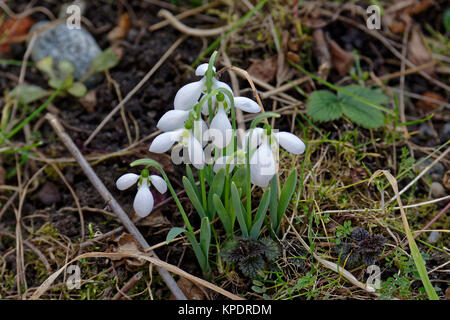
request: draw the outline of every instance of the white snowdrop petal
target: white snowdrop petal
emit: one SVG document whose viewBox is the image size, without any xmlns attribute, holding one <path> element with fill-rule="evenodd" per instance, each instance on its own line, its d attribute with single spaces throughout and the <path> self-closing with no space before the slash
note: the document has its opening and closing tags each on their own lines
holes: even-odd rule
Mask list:
<svg viewBox="0 0 450 320">
<path fill-rule="evenodd" d="M 133 185 L 136 184 L 139 179 L 140 175 L 139 175 L 132 173 L 128 173 L 123 175 L 116 181 L 116 186 L 119 190 L 123 190 L 127 189 Z"/>
<path fill-rule="evenodd" d="M 150 146 L 149 150 L 150 152 L 159 153 L 163 153 L 169 150 L 176 141 L 178 141 L 179 137 L 180 137 L 181 133 L 180 131 L 169 131 L 171 132 L 166 132 L 159 135 L 155 138 Z"/>
<path fill-rule="evenodd" d="M 155 188 L 161 193 L 165 193 L 167 190 L 167 184 L 165 180 L 161 177 L 156 175 L 150 175 L 149 177 L 150 181 Z"/>
<path fill-rule="evenodd" d="M 208 68 L 209 63 L 205 63 L 201 64 L 196 68 L 195 73 L 196 76 L 204 76 Z M 212 68 L 214 72 L 216 72 L 216 68 L 213 66 Z"/>
<path fill-rule="evenodd" d="M 189 111 L 181 110 L 171 110 L 167 112 L 160 118 L 160 119 L 157 124 L 157 128 L 165 132 L 172 131 L 178 129 L 183 128 L 187 119 L 189 115 Z"/>
<path fill-rule="evenodd" d="M 263 143 L 256 151 L 253 155 L 250 160 L 250 170 L 251 182 L 256 185 L 262 187 L 266 187 L 269 185 L 270 181 L 276 172 L 275 161 L 272 151 L 270 147 L 267 143 Z"/>
<path fill-rule="evenodd" d="M 262 128 L 257 127 L 255 128 L 250 130 L 249 129 L 244 138 L 244 150 L 247 151 L 247 145 L 250 134 L 251 134 L 250 147 L 250 154 L 262 143 L 264 136 L 264 129 Z"/>
<path fill-rule="evenodd" d="M 147 184 L 142 184 L 139 188 L 134 200 L 133 207 L 137 215 L 141 217 L 145 217 L 145 216 L 149 215 L 153 208 L 154 202 L 153 196 Z"/>
<path fill-rule="evenodd" d="M 192 109 L 194 105 L 198 102 L 198 100 L 202 92 L 204 87 L 205 80 L 203 77 L 201 80 L 187 84 L 180 88 L 177 93 L 174 100 L 174 108 L 178 110 L 188 110 Z"/>
<path fill-rule="evenodd" d="M 256 102 L 249 98 L 245 97 L 235 97 L 234 99 L 235 107 L 249 113 L 257 113 L 261 111 L 260 107 Z"/>
<path fill-rule="evenodd" d="M 223 148 L 228 145 L 231 140 L 231 136 L 232 128 L 230 121 L 227 116 L 224 110 L 223 105 L 220 105 L 217 113 L 211 122 L 209 133 L 210 136 L 213 141 L 213 144 L 219 148 Z"/>
<path fill-rule="evenodd" d="M 191 134 L 190 134 L 188 143 L 187 147 L 188 157 L 191 163 L 195 168 L 199 169 L 203 169 L 205 161 L 205 157 L 204 152 L 202 146 L 198 140 Z"/>
<path fill-rule="evenodd" d="M 305 149 L 305 145 L 302 140 L 295 135 L 291 133 L 287 132 L 276 132 L 278 133 L 274 133 L 275 139 L 276 138 L 281 146 L 286 150 L 291 153 L 296 154 L 300 154 L 304 153 Z"/>
</svg>

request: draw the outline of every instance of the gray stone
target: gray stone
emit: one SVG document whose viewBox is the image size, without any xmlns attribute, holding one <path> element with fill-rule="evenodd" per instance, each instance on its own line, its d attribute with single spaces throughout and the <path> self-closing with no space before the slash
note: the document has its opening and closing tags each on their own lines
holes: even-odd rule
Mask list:
<svg viewBox="0 0 450 320">
<path fill-rule="evenodd" d="M 433 198 L 437 198 L 445 196 L 446 193 L 444 187 L 438 182 L 433 182 L 430 187 L 431 191 L 431 194 Z"/>
<path fill-rule="evenodd" d="M 442 143 L 444 143 L 450 140 L 450 123 L 446 123 L 442 128 L 440 132 L 440 138 Z"/>
<path fill-rule="evenodd" d="M 427 173 L 433 181 L 441 181 L 442 178 L 444 174 L 444 169 L 443 165 L 439 162 L 438 162 L 430 168 Z M 430 158 L 415 167 L 415 172 L 419 173 L 432 163 L 435 160 Z M 425 158 L 419 158 L 418 162 L 423 160 Z"/>
<path fill-rule="evenodd" d="M 427 241 L 431 243 L 437 243 L 441 236 L 440 232 L 435 231 L 431 231 L 433 232 L 430 232 L 429 236 L 427 240 Z"/>
<path fill-rule="evenodd" d="M 35 62 L 39 61 L 49 56 L 53 59 L 54 65 L 63 60 L 71 62 L 74 66 L 74 78 L 79 81 L 89 70 L 93 59 L 102 52 L 92 35 L 84 29 L 69 29 L 65 23 L 61 23 L 46 31 L 37 36 L 35 43 L 32 49 L 31 56 Z M 92 74 L 84 83 L 91 88 L 102 79 L 102 74 Z M 31 32 L 38 30 L 49 23 L 48 21 L 42 21 L 35 24 L 31 30 Z"/>
</svg>

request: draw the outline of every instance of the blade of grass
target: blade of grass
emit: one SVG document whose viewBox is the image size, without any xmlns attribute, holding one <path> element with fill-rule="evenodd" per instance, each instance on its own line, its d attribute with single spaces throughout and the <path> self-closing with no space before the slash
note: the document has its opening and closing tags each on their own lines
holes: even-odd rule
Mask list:
<svg viewBox="0 0 450 320">
<path fill-rule="evenodd" d="M 400 196 L 396 179 L 391 175 L 389 171 L 383 170 L 377 170 L 372 176 L 369 183 L 376 177 L 382 174 L 386 176 L 393 189 L 399 205 L 403 224 L 413 259 L 420 277 L 424 286 L 426 292 L 430 300 L 439 300 L 436 292 L 431 283 L 422 257 L 416 243 L 409 226 L 408 222 L 402 203 Z"/>
</svg>

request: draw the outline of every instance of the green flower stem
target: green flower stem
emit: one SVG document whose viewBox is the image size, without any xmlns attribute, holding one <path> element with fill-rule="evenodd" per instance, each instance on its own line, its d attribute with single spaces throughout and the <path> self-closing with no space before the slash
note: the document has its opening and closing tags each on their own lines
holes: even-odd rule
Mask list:
<svg viewBox="0 0 450 320">
<path fill-rule="evenodd" d="M 207 205 L 206 190 L 204 174 L 204 169 L 201 169 L 197 172 L 199 172 L 199 178 L 201 187 L 202 199 L 203 208 L 206 212 L 207 210 Z"/>
</svg>

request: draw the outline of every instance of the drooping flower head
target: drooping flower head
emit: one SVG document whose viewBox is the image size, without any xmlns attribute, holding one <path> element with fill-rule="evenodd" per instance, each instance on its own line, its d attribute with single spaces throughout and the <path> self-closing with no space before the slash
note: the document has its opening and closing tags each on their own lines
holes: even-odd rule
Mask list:
<svg viewBox="0 0 450 320">
<path fill-rule="evenodd" d="M 127 173 L 121 176 L 116 182 L 116 187 L 120 190 L 124 190 L 129 188 L 137 183 L 138 185 L 138 190 L 133 203 L 133 207 L 137 215 L 141 217 L 144 217 L 150 214 L 153 208 L 154 203 L 154 199 L 149 187 L 153 184 L 153 186 L 161 193 L 165 193 L 167 190 L 167 185 L 164 179 L 156 175 L 149 175 L 147 168 L 141 171 L 141 176 L 133 173 Z"/>
</svg>

